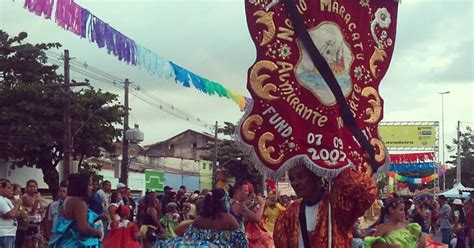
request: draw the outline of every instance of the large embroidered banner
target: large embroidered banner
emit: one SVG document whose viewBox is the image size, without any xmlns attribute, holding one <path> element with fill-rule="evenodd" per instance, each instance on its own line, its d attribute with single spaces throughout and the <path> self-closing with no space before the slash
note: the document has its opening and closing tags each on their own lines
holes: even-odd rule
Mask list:
<svg viewBox="0 0 474 248">
<path fill-rule="evenodd" d="M 284 1 L 254 0 L 245 0 L 248 27 L 257 51 L 256 62 L 249 68 L 247 87 L 253 99 L 237 131 L 242 142 L 253 153 L 257 166 L 271 176 L 278 176 L 295 164 L 303 161 L 311 170 L 322 176 L 333 177 L 343 169 L 354 165 L 371 175 L 373 170 L 384 164 L 387 154 L 377 132 L 378 124 L 383 116 L 383 101 L 379 93 L 379 85 L 388 68 L 393 53 L 396 29 L 397 1 L 393 0 L 294 0 L 297 10 L 302 16 L 312 41 L 328 64 L 342 91 L 343 95 L 357 126 L 362 132 L 373 150 L 375 163 L 370 165 L 367 153 L 341 116 L 340 105 L 316 67 L 297 33 Z"/>
</svg>

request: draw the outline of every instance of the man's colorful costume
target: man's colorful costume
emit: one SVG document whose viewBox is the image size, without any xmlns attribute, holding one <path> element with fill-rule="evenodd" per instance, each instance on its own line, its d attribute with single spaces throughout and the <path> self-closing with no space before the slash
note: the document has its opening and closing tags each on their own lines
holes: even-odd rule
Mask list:
<svg viewBox="0 0 474 248">
<path fill-rule="evenodd" d="M 347 169 L 340 173 L 338 177 L 334 180 L 331 193 L 324 196 L 319 204 L 316 228 L 314 231 L 309 233 L 310 244 L 322 244 L 317 247 L 327 247 L 328 242 L 328 238 L 332 236 L 332 247 L 351 247 L 352 237 L 352 231 L 355 222 L 359 216 L 363 215 L 375 199 L 376 195 L 376 188 L 371 178 L 365 174 L 354 169 Z M 288 207 L 278 218 L 275 227 L 273 236 L 276 247 L 298 247 L 298 229 L 300 225 L 299 217 L 300 205 L 303 204 L 301 198 Z M 329 229 L 329 220 L 331 223 L 332 235 L 328 235 Z M 329 218 L 329 202 L 331 209 L 331 218 Z"/>
</svg>

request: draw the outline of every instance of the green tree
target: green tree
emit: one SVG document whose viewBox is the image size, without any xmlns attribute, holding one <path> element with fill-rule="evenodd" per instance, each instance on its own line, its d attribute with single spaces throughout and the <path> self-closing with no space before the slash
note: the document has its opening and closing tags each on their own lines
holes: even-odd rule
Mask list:
<svg viewBox="0 0 474 248">
<path fill-rule="evenodd" d="M 95 181 L 99 182 L 103 180 L 103 176 L 99 174 L 100 169 L 101 171 L 101 166 L 99 165 L 94 163 L 90 163 L 86 161 L 83 161 L 79 166 L 79 173 L 82 173 L 92 175 L 92 179 Z"/>
<path fill-rule="evenodd" d="M 236 180 L 246 180 L 252 183 L 257 190 L 261 192 L 263 191 L 262 179 L 262 175 L 257 171 L 251 161 L 249 156 L 243 152 L 239 144 L 235 140 L 231 139 L 224 139 L 218 141 L 218 145 L 217 160 L 228 172 L 231 176 L 236 178 Z M 235 124 L 229 122 L 225 122 L 224 127 L 218 128 L 218 133 L 229 137 L 233 136 L 236 126 Z M 205 148 L 213 151 L 213 146 Z M 212 161 L 214 157 L 204 158 Z"/>
<path fill-rule="evenodd" d="M 474 159 L 473 155 L 474 147 L 474 134 L 472 128 L 466 125 L 465 132 L 461 132 L 458 140 L 457 138 L 453 139 L 452 144 L 447 146 L 449 152 L 453 154 L 449 158 L 449 160 L 445 162 L 452 165 L 456 167 L 457 155 L 457 148 L 458 142 L 460 145 L 460 150 L 461 172 L 461 181 L 464 186 L 469 187 L 474 187 Z M 456 168 L 449 168 L 446 173 L 446 189 L 452 188 L 455 183 L 456 175 Z"/>
<path fill-rule="evenodd" d="M 24 41 L 28 34 L 23 32 L 13 38 L 0 29 L 0 158 L 11 162 L 12 167 L 35 167 L 43 171 L 43 179 L 53 193 L 57 192 L 59 181 L 59 175 L 56 167 L 63 158 L 63 141 L 64 129 L 63 114 L 66 98 L 61 85 L 63 77 L 56 72 L 57 66 L 48 64 L 47 49 L 60 47 L 60 43 L 53 43 L 29 44 Z M 109 148 L 111 143 L 120 135 L 121 131 L 114 126 L 121 123 L 123 111 L 117 103 L 117 95 L 89 88 L 70 93 L 71 108 L 72 132 L 74 136 L 73 156 L 79 159 L 89 156 L 96 156 L 100 154 L 100 147 Z M 106 104 L 110 107 L 104 109 L 100 107 Z"/>
</svg>

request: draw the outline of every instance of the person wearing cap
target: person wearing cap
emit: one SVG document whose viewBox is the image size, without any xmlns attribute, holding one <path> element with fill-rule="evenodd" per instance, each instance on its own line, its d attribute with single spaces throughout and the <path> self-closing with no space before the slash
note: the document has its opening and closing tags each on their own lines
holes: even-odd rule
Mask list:
<svg viewBox="0 0 474 248">
<path fill-rule="evenodd" d="M 466 239 L 466 219 L 465 214 L 463 208 L 463 203 L 461 199 L 455 199 L 453 202 L 453 231 L 456 235 L 456 243 L 454 247 L 457 248 L 463 248 L 465 247 Z"/>
<path fill-rule="evenodd" d="M 441 243 L 449 245 L 450 241 L 451 231 L 451 210 L 452 212 L 450 205 L 449 205 L 446 197 L 442 195 L 441 194 L 438 198 L 439 205 L 441 206 L 439 213 L 438 225 L 440 226 L 442 237 Z"/>
<path fill-rule="evenodd" d="M 125 195 L 126 194 L 126 190 L 127 186 L 126 185 L 122 183 L 118 183 L 116 187 L 116 189 L 121 195 Z"/>
<path fill-rule="evenodd" d="M 116 187 L 117 192 L 119 192 L 122 198 L 122 202 L 121 200 L 120 205 L 128 205 L 130 204 L 130 200 L 128 196 L 127 195 L 127 185 L 126 185 L 122 183 L 118 183 Z"/>
</svg>

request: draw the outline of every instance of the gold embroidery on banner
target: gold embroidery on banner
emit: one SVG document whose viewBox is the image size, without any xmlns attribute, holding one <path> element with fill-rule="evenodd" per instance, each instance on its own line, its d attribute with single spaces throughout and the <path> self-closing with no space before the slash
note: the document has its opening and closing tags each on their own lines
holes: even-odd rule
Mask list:
<svg viewBox="0 0 474 248">
<path fill-rule="evenodd" d="M 376 148 L 375 158 L 376 162 L 383 162 L 386 156 L 385 152 L 384 147 L 381 141 L 375 138 L 373 138 L 372 140 L 371 138 L 370 144 Z"/>
<path fill-rule="evenodd" d="M 377 48 L 375 48 L 375 50 L 371 57 L 369 61 L 370 69 L 371 72 L 374 77 L 377 78 L 377 66 L 374 62 L 381 61 L 383 62 L 387 55 L 385 51 Z"/>
<path fill-rule="evenodd" d="M 270 78 L 270 75 L 266 74 L 260 75 L 260 72 L 263 68 L 272 72 L 279 68 L 273 61 L 263 60 L 256 63 L 253 67 L 250 73 L 250 85 L 253 91 L 260 97 L 266 100 L 274 100 L 280 98 L 271 94 L 271 92 L 276 92 L 277 88 L 275 84 L 269 83 L 263 85 L 264 81 Z"/>
<path fill-rule="evenodd" d="M 328 117 L 312 109 L 304 104 L 300 98 L 296 96 L 295 89 L 292 84 L 287 80 L 278 86 L 283 96 L 283 98 L 289 105 L 299 116 L 305 120 L 311 119 L 313 125 L 317 125 L 319 127 L 324 127 L 328 120 Z M 285 74 L 280 75 L 280 81 L 283 75 Z"/>
<path fill-rule="evenodd" d="M 291 21 L 288 19 L 286 19 L 285 22 L 286 27 L 278 27 L 278 29 L 277 38 L 291 42 L 293 41 L 293 37 L 295 33 L 292 29 L 293 29 L 293 27 Z"/>
<path fill-rule="evenodd" d="M 259 45 L 262 46 L 267 44 L 272 40 L 275 35 L 276 31 L 275 25 L 273 21 L 273 12 L 267 12 L 260 10 L 256 12 L 255 11 L 254 16 L 257 16 L 256 23 L 265 25 L 267 27 L 266 28 L 263 32 L 262 40 Z"/>
<path fill-rule="evenodd" d="M 253 124 L 257 124 L 255 125 L 260 126 L 263 124 L 263 118 L 259 115 L 251 115 L 245 120 L 242 126 L 242 133 L 245 139 L 250 140 L 248 141 L 254 140 L 255 136 L 255 132 L 250 130 L 250 126 Z"/>
<path fill-rule="evenodd" d="M 367 87 L 362 90 L 362 91 L 361 95 L 366 98 L 370 96 L 372 96 L 376 99 L 372 99 L 367 102 L 373 107 L 371 108 L 367 108 L 366 110 L 366 114 L 370 117 L 363 122 L 367 123 L 372 124 L 376 122 L 380 119 L 382 112 L 382 106 L 381 99 L 377 91 L 372 87 Z"/>
<path fill-rule="evenodd" d="M 366 162 L 364 162 L 363 167 L 364 167 L 366 171 L 365 173 L 370 176 L 372 176 L 373 172 L 373 170 L 371 166 Z"/>
<path fill-rule="evenodd" d="M 266 132 L 259 138 L 258 147 L 259 151 L 263 159 L 270 164 L 275 165 L 281 163 L 284 157 L 283 153 L 276 159 L 275 159 L 270 155 L 275 152 L 275 147 L 271 146 L 266 147 L 266 142 L 269 141 L 273 141 L 274 139 L 274 135 L 270 132 Z"/>
</svg>

